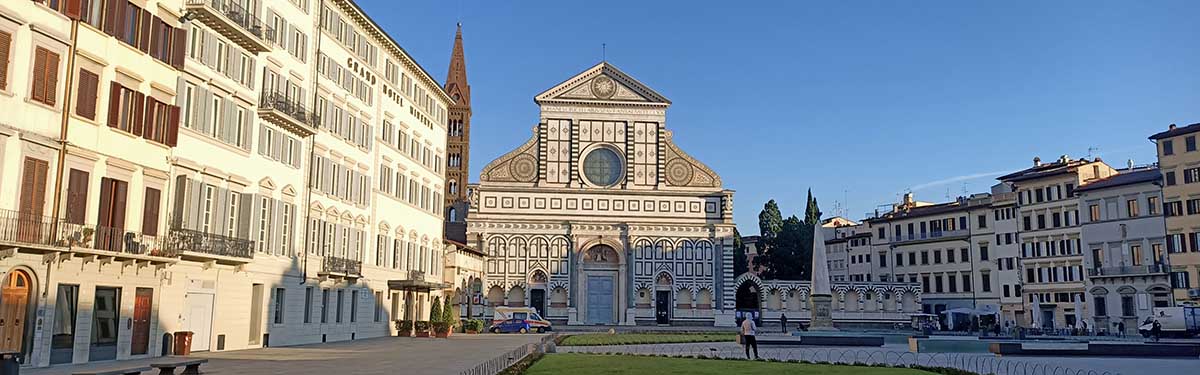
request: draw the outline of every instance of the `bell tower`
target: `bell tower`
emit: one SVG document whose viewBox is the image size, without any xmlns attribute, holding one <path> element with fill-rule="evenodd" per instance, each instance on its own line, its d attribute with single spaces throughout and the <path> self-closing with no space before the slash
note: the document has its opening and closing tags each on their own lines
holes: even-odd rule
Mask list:
<svg viewBox="0 0 1200 375">
<path fill-rule="evenodd" d="M 449 106 L 447 129 L 448 133 L 447 144 L 445 199 L 446 238 L 465 243 L 465 219 L 468 209 L 467 193 L 466 189 L 469 175 L 469 146 L 471 119 L 470 87 L 468 83 L 463 45 L 461 23 L 458 23 L 446 80 L 444 84 L 444 89 L 454 102 Z"/>
</svg>

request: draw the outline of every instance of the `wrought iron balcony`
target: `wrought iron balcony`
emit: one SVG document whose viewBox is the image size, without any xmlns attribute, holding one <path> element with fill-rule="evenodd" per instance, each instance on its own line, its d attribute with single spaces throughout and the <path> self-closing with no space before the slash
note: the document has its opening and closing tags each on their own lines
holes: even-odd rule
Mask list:
<svg viewBox="0 0 1200 375">
<path fill-rule="evenodd" d="M 301 136 L 308 136 L 314 133 L 319 120 L 315 113 L 311 112 L 302 104 L 301 99 L 289 97 L 282 93 L 274 92 L 264 92 L 262 94 L 258 111 L 262 118 L 297 134 Z"/>
<path fill-rule="evenodd" d="M 23 213 L 16 211 L 0 209 L 0 242 L 9 244 L 30 245 L 39 245 L 47 247 L 66 247 L 65 243 L 57 242 L 54 234 L 54 221 L 51 217 L 35 214 Z"/>
<path fill-rule="evenodd" d="M 249 263 L 253 258 L 253 242 L 247 239 L 232 237 L 195 230 L 173 227 L 169 233 L 168 247 L 185 258 L 203 259 L 220 261 L 232 263 Z"/>
<path fill-rule="evenodd" d="M 893 242 L 893 244 L 903 244 L 925 242 L 931 242 L 961 239 L 968 238 L 970 234 L 969 230 L 961 229 L 960 230 L 936 231 L 925 233 L 911 233 L 907 235 L 897 237 Z"/>
<path fill-rule="evenodd" d="M 179 254 L 164 246 L 164 240 L 161 236 L 149 235 L 120 228 L 87 224 L 63 223 L 59 224 L 57 245 L 66 246 L 73 251 L 79 251 L 96 250 L 117 253 L 121 255 L 141 255 L 168 258 L 177 257 Z"/>
<path fill-rule="evenodd" d="M 1106 277 L 1113 277 L 1132 276 L 1162 274 L 1166 275 L 1170 269 L 1166 265 L 1160 264 L 1151 264 L 1149 265 L 1128 266 L 1106 267 L 1094 267 L 1088 269 L 1088 276 L 1097 278 Z"/>
<path fill-rule="evenodd" d="M 362 261 L 330 256 L 324 256 L 321 275 L 351 278 L 357 278 L 361 276 Z"/>
<path fill-rule="evenodd" d="M 232 0 L 186 0 L 186 10 L 208 26 L 229 39 L 243 48 L 253 53 L 265 52 L 271 49 L 267 38 L 273 38 L 275 31 L 258 19 L 252 9 L 246 9 L 239 3 Z"/>
</svg>

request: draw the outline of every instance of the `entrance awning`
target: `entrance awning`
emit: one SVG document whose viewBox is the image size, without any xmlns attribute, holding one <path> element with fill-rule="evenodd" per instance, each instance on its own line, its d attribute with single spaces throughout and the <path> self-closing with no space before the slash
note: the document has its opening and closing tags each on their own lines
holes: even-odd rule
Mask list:
<svg viewBox="0 0 1200 375">
<path fill-rule="evenodd" d="M 452 286 L 448 283 L 430 282 L 419 280 L 409 280 L 388 280 L 388 288 L 392 290 L 415 291 L 424 291 L 448 289 Z"/>
</svg>

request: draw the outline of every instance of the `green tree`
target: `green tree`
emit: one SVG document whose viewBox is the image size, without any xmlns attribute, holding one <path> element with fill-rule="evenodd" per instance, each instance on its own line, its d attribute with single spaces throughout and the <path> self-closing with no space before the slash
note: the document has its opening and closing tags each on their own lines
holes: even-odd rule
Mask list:
<svg viewBox="0 0 1200 375">
<path fill-rule="evenodd" d="M 760 239 L 770 239 L 774 238 L 779 234 L 783 227 L 783 221 L 781 213 L 777 204 L 772 198 L 765 204 L 759 216 Z"/>
<path fill-rule="evenodd" d="M 821 213 L 816 199 L 812 194 L 809 188 L 808 193 L 805 214 L 804 223 L 808 225 L 820 225 Z"/>
<path fill-rule="evenodd" d="M 440 296 L 435 298 L 430 308 L 430 312 L 428 321 L 431 323 L 441 321 L 442 313 L 442 309 Z"/>
<path fill-rule="evenodd" d="M 764 249 L 754 262 L 756 266 L 762 267 L 762 277 L 778 280 L 810 280 L 813 245 L 813 231 L 819 229 L 821 214 L 816 200 L 809 191 L 803 220 L 793 215 L 780 222 L 779 229 L 770 236 L 764 235 L 760 238 L 760 249 Z M 773 200 L 768 202 L 760 216 L 760 228 L 768 230 L 775 228 L 769 210 L 779 211 Z"/>
<path fill-rule="evenodd" d="M 446 322 L 453 325 L 457 323 L 458 321 L 457 317 L 453 310 L 453 302 L 452 294 L 447 294 L 446 298 L 444 302 L 444 306 L 441 318 Z"/>
<path fill-rule="evenodd" d="M 735 275 L 740 275 L 749 271 L 748 263 L 747 261 L 746 246 L 738 230 L 735 227 L 734 238 L 734 252 L 735 250 L 734 259 Z"/>
</svg>

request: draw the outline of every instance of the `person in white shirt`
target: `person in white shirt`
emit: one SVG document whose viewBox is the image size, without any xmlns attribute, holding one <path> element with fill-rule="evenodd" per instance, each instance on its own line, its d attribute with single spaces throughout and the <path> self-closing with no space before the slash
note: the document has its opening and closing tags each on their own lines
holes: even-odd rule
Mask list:
<svg viewBox="0 0 1200 375">
<path fill-rule="evenodd" d="M 748 317 L 741 323 L 741 332 L 743 344 L 745 347 L 746 354 L 748 359 L 755 359 L 759 358 L 756 339 L 756 330 L 757 328 L 752 317 Z M 752 347 L 753 349 L 754 358 L 750 357 L 751 349 Z"/>
</svg>

